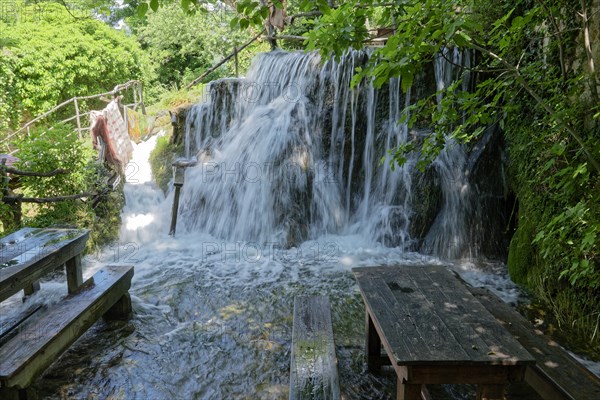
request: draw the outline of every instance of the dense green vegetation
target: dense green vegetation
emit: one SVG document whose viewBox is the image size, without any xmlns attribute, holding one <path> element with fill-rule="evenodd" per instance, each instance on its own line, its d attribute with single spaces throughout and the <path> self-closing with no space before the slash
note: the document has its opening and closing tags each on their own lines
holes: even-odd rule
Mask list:
<svg viewBox="0 0 600 400">
<path fill-rule="evenodd" d="M 230 26 L 231 13 L 219 11 L 213 13 L 201 12 L 187 15 L 178 4 L 172 3 L 160 8 L 156 12 L 148 14 L 147 24 L 138 28 L 137 32 L 140 42 L 156 65 L 157 79 L 160 84 L 166 87 L 180 87 L 188 83 L 225 57 L 233 52 L 234 47 L 238 47 L 246 41 L 248 36 L 244 31 L 231 31 Z M 231 62 L 206 77 L 205 82 L 225 76 L 235 76 L 235 64 Z M 257 45 L 239 55 L 238 73 L 246 71 Z M 268 50 L 263 44 L 262 51 Z"/>
<path fill-rule="evenodd" d="M 515 213 L 518 224 L 510 246 L 508 264 L 511 276 L 549 306 L 564 332 L 577 331 L 598 354 L 600 346 L 600 210 L 600 102 L 598 81 L 600 8 L 598 0 L 504 0 L 493 2 L 481 0 L 401 0 L 384 2 L 372 0 L 299 0 L 285 2 L 289 15 L 299 14 L 282 34 L 306 36 L 306 41 L 278 41 L 279 46 L 320 51 L 324 57 L 339 56 L 349 48 L 360 48 L 373 36 L 375 26 L 395 29 L 385 46 L 376 50 L 367 67 L 356 72 L 355 84 L 367 78 L 382 86 L 392 77 L 401 76 L 404 90 L 429 66 L 442 47 L 469 49 L 478 62 L 468 71 L 475 85 L 469 93 L 458 90 L 461 81 L 444 90 L 441 105 L 434 94 L 408 109 L 409 123 L 424 122 L 437 128 L 438 134 L 427 139 L 419 149 L 412 145 L 397 149 L 394 162 L 403 163 L 406 152 L 419 152 L 423 167 L 442 150 L 448 134 L 466 144 L 478 138 L 486 124 L 497 122 L 503 128 L 508 145 L 510 187 L 516 195 Z M 226 1 L 227 9 L 210 8 L 207 2 L 148 0 L 127 0 L 122 7 L 111 1 L 77 2 L 82 7 L 76 18 L 60 4 L 49 1 L 27 6 L 19 2 L 23 14 L 44 5 L 39 21 L 12 14 L 0 14 L 0 139 L 38 114 L 75 95 L 86 95 L 110 90 L 117 84 L 134 78 L 144 82 L 150 102 L 173 105 L 192 100 L 179 89 L 263 29 L 269 3 L 249 0 Z M 58 176 L 55 181 L 22 180 L 21 193 L 34 196 L 46 196 L 90 190 L 101 175 L 91 160 L 89 145 L 69 134 L 71 128 L 60 125 L 53 134 L 41 135 L 48 126 L 38 126 L 31 136 L 18 139 L 23 168 L 41 170 L 66 166 L 73 171 L 71 177 Z M 27 224 L 77 223 L 89 226 L 103 219 L 112 218 L 112 238 L 118 221 L 118 202 L 110 201 L 91 210 L 89 202 L 73 201 L 29 209 L 24 217 Z M 239 54 L 239 74 L 243 74 L 253 54 L 268 47 L 264 41 Z M 160 164 L 169 157 L 174 148 L 163 138 L 153 161 Z M 233 61 L 207 76 L 204 81 L 235 74 Z M 128 29 L 119 31 L 113 28 L 123 17 Z M 283 7 L 282 1 L 273 1 L 274 7 Z M 65 155 L 52 153 L 65 147 Z M 169 171 L 158 177 L 164 183 Z"/>
<path fill-rule="evenodd" d="M 11 81 L 0 100 L 3 108 L 9 108 L 10 112 L 7 119 L 3 113 L 0 118 L 7 125 L 14 129 L 22 122 L 50 109 L 63 101 L 75 96 L 82 96 L 109 91 L 117 84 L 133 79 L 149 82 L 152 78 L 149 59 L 135 39 L 124 34 L 91 17 L 74 19 L 63 6 L 53 3 L 46 3 L 43 9 L 44 13 L 35 14 L 40 18 L 21 18 L 14 21 L 0 21 L 0 28 L 5 44 L 3 51 L 4 55 L 2 63 L 9 66 L 6 70 Z M 24 15 L 34 15 L 37 6 L 26 6 L 22 11 Z"/>
<path fill-rule="evenodd" d="M 52 130 L 34 129 L 29 136 L 21 138 L 16 144 L 20 161 L 14 166 L 23 171 L 47 172 L 61 169 L 66 172 L 49 177 L 21 176 L 14 185 L 18 186 L 20 194 L 33 198 L 44 198 L 90 193 L 90 195 L 79 199 L 41 204 L 32 204 L 24 203 L 22 207 L 22 226 L 43 227 L 52 225 L 67 226 L 84 226 L 92 229 L 91 239 L 88 248 L 93 248 L 114 239 L 118 233 L 119 216 L 123 203 L 122 193 L 107 190 L 103 183 L 110 174 L 104 166 L 93 161 L 91 143 L 80 139 L 70 125 L 58 124 Z M 12 225 L 12 210 L 4 206 L 0 211 L 0 217 L 7 232 L 20 227 Z"/>
</svg>

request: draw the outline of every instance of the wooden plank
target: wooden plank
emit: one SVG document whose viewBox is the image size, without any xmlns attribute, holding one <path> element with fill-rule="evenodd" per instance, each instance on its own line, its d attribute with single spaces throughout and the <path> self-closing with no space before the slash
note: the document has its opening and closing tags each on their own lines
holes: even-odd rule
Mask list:
<svg viewBox="0 0 600 400">
<path fill-rule="evenodd" d="M 28 308 L 24 311 L 13 317 L 9 319 L 7 318 L 0 321 L 0 346 L 1 346 L 17 334 L 19 328 L 26 320 L 30 318 L 39 310 L 43 308 L 42 304 L 30 304 Z"/>
<path fill-rule="evenodd" d="M 464 284 L 451 272 L 444 267 L 436 266 L 425 266 L 410 274 L 426 297 L 437 301 L 435 311 L 446 324 L 454 324 L 452 331 L 460 333 L 455 336 L 464 350 L 470 354 L 473 360 L 480 360 L 492 364 L 511 365 L 532 364 L 534 359 L 496 320 L 470 292 Z"/>
<path fill-rule="evenodd" d="M 433 356 L 429 351 L 427 344 L 423 342 L 414 325 L 406 308 L 389 292 L 389 288 L 368 268 L 357 268 L 353 269 L 364 301 L 376 329 L 389 357 L 393 360 L 392 365 L 398 365 L 400 360 L 415 360 L 420 352 Z"/>
<path fill-rule="evenodd" d="M 336 400 L 340 399 L 340 393 L 337 369 L 337 361 L 334 342 L 329 301 L 326 296 L 307 297 L 297 296 L 294 302 L 294 320 L 293 324 L 289 399 L 309 399 Z"/>
<path fill-rule="evenodd" d="M 525 374 L 525 379 L 544 399 L 559 400 L 600 399 L 600 379 L 574 359 L 553 340 L 546 336 L 512 308 L 486 289 L 474 288 L 468 288 L 473 294 L 494 316 L 524 347 L 528 349 L 537 361 L 536 365 L 527 367 Z"/>
<path fill-rule="evenodd" d="M 455 365 L 460 360 L 472 360 L 474 355 L 471 349 L 465 349 L 459 342 L 460 338 L 456 326 L 451 325 L 439 314 L 435 304 L 423 293 L 423 289 L 418 286 L 411 277 L 411 273 L 418 273 L 422 267 L 411 267 L 410 273 L 399 275 L 396 269 L 381 274 L 382 286 L 389 288 L 389 293 L 397 299 L 397 303 L 405 305 L 408 315 L 429 352 L 428 353 L 420 352 L 417 357 L 413 357 L 412 362 L 420 364 L 426 359 L 437 363 L 445 360 Z"/>
<path fill-rule="evenodd" d="M 25 388 L 63 352 L 73 343 L 99 318 L 105 313 L 126 293 L 130 286 L 133 273 L 133 266 L 113 265 L 102 268 L 92 278 L 93 284 L 87 285 L 77 294 L 68 296 L 65 300 L 57 304 L 47 311 L 26 322 L 21 331 L 0 349 L 0 383 L 2 387 Z"/>
<path fill-rule="evenodd" d="M 84 251 L 89 235 L 89 230 L 75 230 L 47 229 L 45 233 L 43 244 L 40 244 L 36 236 L 36 245 L 8 262 L 14 261 L 13 265 L 0 269 L 0 301 L 2 301 L 33 283 L 37 281 L 46 274 Z"/>
</svg>

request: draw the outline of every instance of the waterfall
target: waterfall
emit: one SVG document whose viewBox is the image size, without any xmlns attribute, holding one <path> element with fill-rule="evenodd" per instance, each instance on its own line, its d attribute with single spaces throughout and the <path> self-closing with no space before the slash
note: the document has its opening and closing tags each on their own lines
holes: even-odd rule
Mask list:
<svg viewBox="0 0 600 400">
<path fill-rule="evenodd" d="M 420 250 L 448 258 L 456 258 L 468 252 L 467 221 L 473 199 L 468 178 L 466 149 L 450 139 L 428 174 L 433 193 L 441 192 L 436 211 L 431 209 L 436 202 L 423 211 L 423 191 L 413 189 L 426 178 L 418 178 L 413 154 L 402 167 L 390 168 L 390 150 L 410 140 L 418 140 L 430 132 L 416 132 L 400 121 L 402 113 L 414 97 L 410 91 L 402 93 L 400 78 L 394 78 L 385 87 L 377 88 L 367 80 L 351 90 L 350 82 L 356 68 L 365 64 L 370 52 L 350 51 L 338 61 L 330 60 L 322 63 L 317 53 L 275 51 L 257 55 L 246 78 L 217 80 L 206 87 L 207 96 L 188 111 L 185 129 L 185 156 L 199 160 L 196 167 L 188 169 L 180 209 L 182 230 L 206 232 L 221 239 L 273 243 L 287 247 L 327 234 L 361 235 L 368 242 L 411 250 Z M 437 90 L 448 86 L 461 70 L 455 66 L 470 62 L 467 54 L 447 50 L 445 55 L 435 60 L 434 69 Z"/>
<path fill-rule="evenodd" d="M 447 134 L 445 138 L 445 147 L 434 162 L 434 166 L 439 174 L 443 195 L 443 205 L 424 241 L 423 251 L 449 258 L 456 258 L 463 255 L 465 251 L 470 252 L 471 248 L 468 243 L 467 226 L 468 213 L 472 210 L 472 194 L 468 177 L 466 148 Z M 461 66 L 470 67 L 469 53 L 461 51 L 457 48 L 451 50 L 444 48 L 434 60 L 434 69 L 435 73 L 438 105 L 442 102 L 442 95 L 440 91 L 446 88 L 459 77 Z M 469 77 L 465 75 L 462 82 L 463 90 L 468 89 Z"/>
<path fill-rule="evenodd" d="M 166 215 L 161 208 L 165 208 L 163 192 L 153 183 L 149 161 L 150 153 L 156 145 L 158 137 L 164 135 L 164 131 L 139 144 L 131 143 L 134 149 L 132 158 L 125 168 L 126 181 L 124 188 L 125 205 L 121 213 L 122 224 L 120 234 L 120 242 L 128 244 L 148 242 L 156 238 L 158 233 L 166 229 L 166 221 L 159 216 Z"/>
</svg>

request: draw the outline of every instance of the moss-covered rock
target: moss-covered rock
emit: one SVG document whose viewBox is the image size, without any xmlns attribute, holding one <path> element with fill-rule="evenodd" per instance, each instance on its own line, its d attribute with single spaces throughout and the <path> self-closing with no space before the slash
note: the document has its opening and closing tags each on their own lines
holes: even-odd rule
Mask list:
<svg viewBox="0 0 600 400">
<path fill-rule="evenodd" d="M 167 191 L 169 182 L 172 177 L 172 163 L 183 154 L 183 145 L 181 142 L 172 144 L 171 135 L 165 135 L 157 139 L 156 145 L 149 158 L 153 176 L 158 186 L 165 192 Z"/>
<path fill-rule="evenodd" d="M 519 219 L 518 227 L 510 242 L 508 257 L 508 268 L 511 279 L 520 284 L 526 284 L 527 280 L 528 272 L 532 265 L 532 247 L 531 243 L 533 239 L 533 234 L 534 234 L 532 225 L 528 221 L 528 216 L 523 212 Z"/>
</svg>

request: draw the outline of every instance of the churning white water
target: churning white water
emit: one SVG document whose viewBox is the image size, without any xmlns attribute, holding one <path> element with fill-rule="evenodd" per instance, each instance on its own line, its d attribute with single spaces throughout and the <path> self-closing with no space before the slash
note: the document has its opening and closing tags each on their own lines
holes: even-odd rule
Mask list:
<svg viewBox="0 0 600 400">
<path fill-rule="evenodd" d="M 279 399 L 287 397 L 294 296 L 323 294 L 330 296 L 341 385 L 345 399 L 395 399 L 395 379 L 366 374 L 364 363 L 364 307 L 350 269 L 359 266 L 448 264 L 471 284 L 489 287 L 507 301 L 515 302 L 520 294 L 500 263 L 477 260 L 441 261 L 477 252 L 470 250 L 463 207 L 471 207 L 469 182 L 464 175 L 467 157 L 465 150 L 448 146 L 427 176 L 414 170 L 414 154 L 404 166 L 390 170 L 388 150 L 431 132 L 410 130 L 397 122 L 403 108 L 414 100 L 411 93 L 402 93 L 400 80 L 393 80 L 387 88 L 377 89 L 368 82 L 351 91 L 348 86 L 355 67 L 364 63 L 366 54 L 352 51 L 342 61 L 321 63 L 317 54 L 274 52 L 257 56 L 246 79 L 225 79 L 209 85 L 207 99 L 190 109 L 186 123 L 185 156 L 199 162 L 186 173 L 176 237 L 167 235 L 173 194 L 166 196 L 148 180 L 148 154 L 155 138 L 136 147 L 131 174 L 126 185 L 120 240 L 98 255 L 86 257 L 87 276 L 106 262 L 130 263 L 136 266 L 131 291 L 134 315 L 127 323 L 96 324 L 35 386 L 46 398 L 191 399 Z M 423 193 L 438 193 L 439 201 L 431 206 L 435 211 L 423 210 Z M 447 390 L 455 400 L 474 394 L 469 388 Z"/>
</svg>

